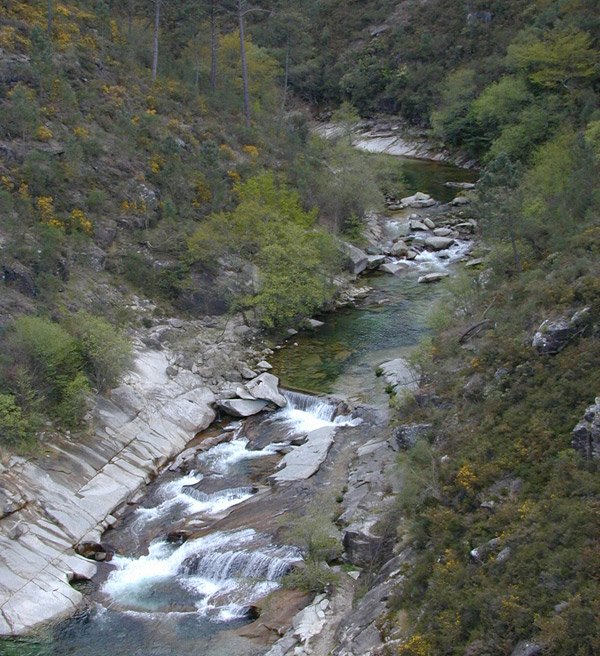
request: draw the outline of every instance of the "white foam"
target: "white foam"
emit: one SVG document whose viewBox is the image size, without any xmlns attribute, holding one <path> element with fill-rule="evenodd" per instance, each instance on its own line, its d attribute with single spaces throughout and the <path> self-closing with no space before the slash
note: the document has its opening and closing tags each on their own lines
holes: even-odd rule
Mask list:
<svg viewBox="0 0 600 656">
<path fill-rule="evenodd" d="M 117 567 L 109 576 L 101 590 L 121 606 L 131 606 L 138 611 L 146 608 L 149 614 L 159 609 L 161 589 L 177 589 L 191 597 L 191 601 L 198 614 L 219 621 L 229 621 L 245 616 L 248 605 L 268 594 L 279 586 L 279 580 L 289 569 L 291 563 L 300 560 L 297 549 L 287 547 L 250 549 L 252 543 L 258 536 L 252 528 L 229 533 L 219 532 L 186 542 L 178 547 L 163 541 L 155 542 L 150 545 L 148 554 L 137 559 L 116 556 L 112 562 Z"/>
<path fill-rule="evenodd" d="M 363 421 L 359 418 L 354 418 L 350 415 L 336 415 L 337 409 L 336 405 L 327 400 L 299 393 L 286 391 L 287 405 L 273 415 L 271 420 L 279 422 L 287 426 L 289 436 L 304 434 L 328 426 L 357 426 Z"/>
<path fill-rule="evenodd" d="M 197 458 L 198 464 L 209 469 L 214 473 L 223 474 L 227 473 L 231 468 L 241 461 L 251 459 L 260 458 L 277 453 L 286 445 L 279 443 L 271 444 L 260 450 L 249 450 L 247 447 L 249 440 L 245 438 L 235 438 L 229 442 L 219 444 Z"/>
</svg>

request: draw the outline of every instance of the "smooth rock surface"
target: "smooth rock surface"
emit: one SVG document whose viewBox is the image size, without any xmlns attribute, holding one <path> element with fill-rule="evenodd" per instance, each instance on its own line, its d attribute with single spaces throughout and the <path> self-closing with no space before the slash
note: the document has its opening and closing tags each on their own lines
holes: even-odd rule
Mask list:
<svg viewBox="0 0 600 656">
<path fill-rule="evenodd" d="M 417 282 L 423 284 L 428 284 L 438 282 L 443 279 L 449 276 L 449 273 L 445 272 L 431 272 L 433 273 L 426 274 L 418 278 Z"/>
<path fill-rule="evenodd" d="M 442 237 L 434 236 L 426 239 L 425 242 L 425 246 L 430 249 L 436 251 L 444 250 L 450 247 L 454 243 L 454 239 L 450 237 Z"/>
<path fill-rule="evenodd" d="M 257 399 L 253 400 L 239 399 L 221 399 L 217 401 L 218 406 L 228 414 L 234 417 L 242 418 L 252 416 L 264 410 L 269 403 L 265 400 L 261 400 Z"/>
<path fill-rule="evenodd" d="M 331 426 L 326 426 L 307 433 L 305 442 L 285 455 L 281 462 L 281 469 L 268 478 L 273 483 L 279 483 L 296 481 L 306 479 L 316 473 L 325 459 L 334 441 L 335 428 Z"/>
</svg>

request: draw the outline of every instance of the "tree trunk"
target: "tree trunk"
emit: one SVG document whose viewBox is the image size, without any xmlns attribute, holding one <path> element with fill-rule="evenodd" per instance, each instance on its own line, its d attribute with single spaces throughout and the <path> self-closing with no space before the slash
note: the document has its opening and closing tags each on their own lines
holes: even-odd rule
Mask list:
<svg viewBox="0 0 600 656">
<path fill-rule="evenodd" d="M 52 19 L 52 0 L 48 0 L 47 5 L 47 33 L 49 39 L 51 35 Z"/>
<path fill-rule="evenodd" d="M 244 110 L 245 123 L 248 128 L 251 125 L 249 91 L 246 53 L 244 35 L 243 6 L 243 0 L 237 0 L 238 15 L 241 55 L 242 77 L 243 82 Z"/>
<path fill-rule="evenodd" d="M 218 45 L 217 36 L 216 3 L 215 0 L 212 0 L 211 5 L 211 61 L 210 84 L 211 92 L 214 93 L 216 89 L 217 63 L 217 49 Z"/>
<path fill-rule="evenodd" d="M 200 93 L 199 92 L 199 68 L 200 60 L 198 46 L 198 35 L 195 35 L 193 40 L 194 46 L 194 51 L 195 73 L 195 86 L 196 94 Z"/>
<path fill-rule="evenodd" d="M 160 17 L 160 8 L 161 0 L 155 0 L 155 15 L 154 38 L 153 52 L 152 75 L 152 84 L 156 81 L 157 74 L 158 60 L 159 33 Z"/>
<path fill-rule="evenodd" d="M 286 49 L 285 68 L 284 83 L 282 101 L 280 109 L 277 130 L 277 135 L 279 136 L 281 132 L 288 88 L 289 70 L 289 54 L 290 50 L 289 41 L 289 36 L 286 40 Z"/>
<path fill-rule="evenodd" d="M 128 35 L 131 37 L 134 14 L 135 0 L 130 0 L 129 5 L 128 31 Z"/>
<path fill-rule="evenodd" d="M 516 267 L 519 274 L 523 273 L 520 261 L 520 257 L 518 251 L 515 238 L 513 221 L 512 214 L 509 209 L 508 213 L 508 217 L 509 235 L 511 243 Z M 509 197 L 508 190 L 505 188 L 505 201 L 508 209 Z"/>
</svg>

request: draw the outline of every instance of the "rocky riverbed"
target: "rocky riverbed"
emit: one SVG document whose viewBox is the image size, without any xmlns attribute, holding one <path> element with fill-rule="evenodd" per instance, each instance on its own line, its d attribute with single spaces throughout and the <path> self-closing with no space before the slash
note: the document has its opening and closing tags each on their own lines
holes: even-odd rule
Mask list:
<svg viewBox="0 0 600 656">
<path fill-rule="evenodd" d="M 243 417 L 289 405 L 270 370 L 273 352 L 256 341 L 253 331 L 238 318 L 185 322 L 178 319 L 165 320 L 138 334 L 133 368 L 111 394 L 97 400 L 93 413 L 93 430 L 86 436 L 53 436 L 36 457 L 13 457 L 0 471 L 0 634 L 16 636 L 74 613 L 85 601 L 77 582 L 93 579 L 113 554 L 101 546 L 103 532 L 120 523 L 119 517 L 136 506 L 149 483 L 180 453 L 172 468 L 186 468 L 186 457 L 217 447 L 224 440 L 220 435 L 208 436 L 201 448 L 191 440 L 221 413 Z M 299 440 L 277 448 L 270 456 L 257 488 L 240 486 L 220 516 L 211 522 L 211 531 L 244 530 L 250 520 L 265 534 L 276 535 L 273 516 L 302 508 L 324 488 L 339 496 L 339 524 L 347 561 L 355 567 L 354 575 L 401 555 L 393 555 L 377 524 L 400 484 L 394 476 L 394 453 L 400 445 L 388 427 L 386 410 L 359 406 L 347 409 L 353 418 L 366 420 L 360 428 L 351 422 L 342 429 L 329 417 L 324 425 L 300 430 Z M 422 285 L 447 276 L 448 263 L 459 260 L 477 265 L 468 255 L 476 224 L 463 216 L 466 199 L 442 206 L 425 193 L 399 199 L 389 198 L 387 215 L 369 217 L 367 249 L 345 246 L 350 276 L 377 269 L 389 276 L 417 277 Z M 298 615 L 293 614 L 311 599 L 287 593 L 261 613 L 261 619 L 236 633 L 236 653 L 264 653 L 267 644 L 284 635 L 271 649 L 272 655 L 311 653 L 361 653 L 364 640 L 377 647 L 376 617 L 396 574 L 392 563 L 384 587 L 364 599 L 378 598 L 367 608 L 363 606 L 359 625 L 349 615 L 353 594 L 353 579 L 345 574 L 334 595 L 315 599 Z M 403 360 L 388 362 L 381 371 L 391 389 L 414 384 Z M 356 288 L 344 280 L 340 303 L 347 304 L 364 297 L 369 288 Z M 228 631 L 214 637 L 211 654 L 228 653 Z M 255 434 L 243 450 L 266 448 Z M 284 348 L 294 349 L 294 330 Z M 319 329 L 321 322 L 311 321 L 311 328 Z M 188 525 L 179 528 L 188 536 Z"/>
</svg>

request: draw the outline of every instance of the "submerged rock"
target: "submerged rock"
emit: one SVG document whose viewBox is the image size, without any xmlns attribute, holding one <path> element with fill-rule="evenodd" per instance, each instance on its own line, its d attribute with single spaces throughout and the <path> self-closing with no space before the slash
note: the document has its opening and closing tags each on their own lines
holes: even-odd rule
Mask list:
<svg viewBox="0 0 600 656">
<path fill-rule="evenodd" d="M 449 273 L 445 272 L 434 272 L 432 273 L 426 274 L 418 278 L 417 282 L 422 284 L 426 284 L 438 282 L 443 279 L 449 276 Z"/>
</svg>

